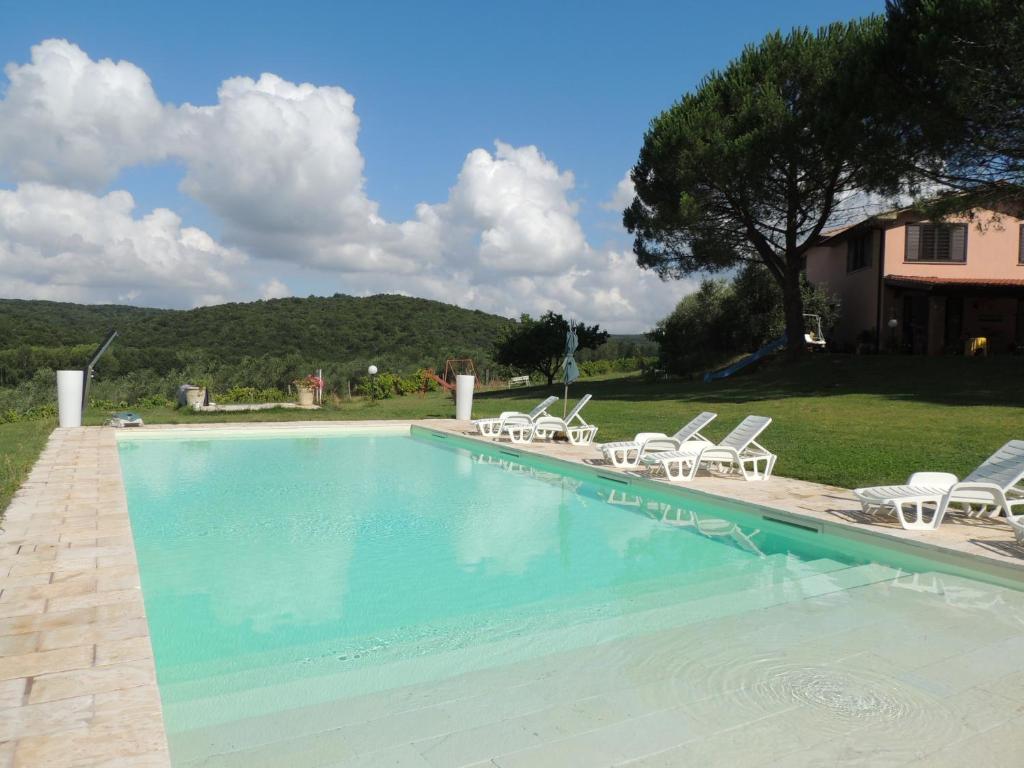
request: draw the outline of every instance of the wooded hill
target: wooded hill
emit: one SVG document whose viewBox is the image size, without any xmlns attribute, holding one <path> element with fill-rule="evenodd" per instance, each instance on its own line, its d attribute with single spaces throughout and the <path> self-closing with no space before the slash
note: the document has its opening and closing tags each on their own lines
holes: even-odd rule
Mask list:
<svg viewBox="0 0 1024 768">
<path fill-rule="evenodd" d="M 107 372 L 147 369 L 162 372 L 181 368 L 183 358 L 206 357 L 221 363 L 234 363 L 246 358 L 297 357 L 314 364 L 318 361 L 362 365 L 368 361 L 399 370 L 442 365 L 447 357 L 471 357 L 483 364 L 491 360 L 494 344 L 512 321 L 499 316 L 429 300 L 393 295 L 358 297 L 337 294 L 331 297 L 291 298 L 228 304 L 185 310 L 140 308 L 117 305 L 87 305 L 30 300 L 0 299 L 0 377 L 10 386 L 40 367 L 83 367 L 90 350 L 101 342 L 109 329 L 117 329 L 120 335 L 104 365 Z"/>
</svg>

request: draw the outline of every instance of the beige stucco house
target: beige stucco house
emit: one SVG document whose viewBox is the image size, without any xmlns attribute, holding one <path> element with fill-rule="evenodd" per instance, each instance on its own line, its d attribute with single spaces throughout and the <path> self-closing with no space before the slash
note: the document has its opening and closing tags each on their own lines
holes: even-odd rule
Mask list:
<svg viewBox="0 0 1024 768">
<path fill-rule="evenodd" d="M 926 354 L 962 353 L 973 338 L 986 338 L 989 355 L 1012 352 L 1024 346 L 1024 220 L 1015 214 L 978 209 L 970 216 L 952 217 L 935 223 L 906 208 L 875 215 L 857 223 L 824 232 L 818 244 L 807 252 L 806 273 L 811 284 L 822 285 L 841 298 L 841 318 L 832 333 L 832 340 L 839 349 L 852 349 L 858 345 Z"/>
</svg>

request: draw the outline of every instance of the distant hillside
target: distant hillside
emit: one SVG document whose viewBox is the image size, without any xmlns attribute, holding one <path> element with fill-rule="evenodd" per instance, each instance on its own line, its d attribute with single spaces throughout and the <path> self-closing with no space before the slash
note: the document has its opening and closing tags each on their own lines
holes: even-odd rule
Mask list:
<svg viewBox="0 0 1024 768">
<path fill-rule="evenodd" d="M 9 384 L 31 373 L 26 368 L 45 366 L 46 353 L 30 354 L 29 348 L 62 349 L 61 365 L 76 364 L 66 357 L 83 357 L 114 327 L 120 334 L 112 350 L 120 371 L 143 368 L 164 371 L 179 367 L 182 356 L 200 352 L 222 363 L 234 363 L 248 357 L 298 357 L 310 363 L 346 363 L 355 366 L 370 360 L 397 370 L 442 365 L 447 357 L 471 357 L 482 363 L 489 361 L 494 343 L 512 321 L 506 318 L 430 300 L 393 295 L 358 297 L 338 295 L 331 297 L 290 298 L 180 310 L 139 308 L 116 305 L 87 305 L 41 301 L 0 299 L 0 367 L 6 363 L 6 379 Z"/>
</svg>

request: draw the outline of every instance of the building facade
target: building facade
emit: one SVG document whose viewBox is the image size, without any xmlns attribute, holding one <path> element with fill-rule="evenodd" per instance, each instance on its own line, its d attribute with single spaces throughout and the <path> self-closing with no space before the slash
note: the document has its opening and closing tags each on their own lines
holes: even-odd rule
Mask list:
<svg viewBox="0 0 1024 768">
<path fill-rule="evenodd" d="M 876 215 L 855 224 L 825 232 L 817 245 L 808 251 L 806 261 L 807 279 L 841 298 L 841 317 L 830 339 L 837 349 L 866 348 L 924 354 L 974 354 L 984 347 L 989 355 L 1024 351 L 1024 218 L 1002 211 L 978 210 L 967 216 L 930 221 L 907 209 Z"/>
</svg>

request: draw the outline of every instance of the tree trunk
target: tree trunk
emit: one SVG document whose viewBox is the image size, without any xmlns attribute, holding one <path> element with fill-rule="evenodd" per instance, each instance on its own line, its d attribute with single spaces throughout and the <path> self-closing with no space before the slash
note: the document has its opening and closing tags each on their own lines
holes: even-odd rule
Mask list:
<svg viewBox="0 0 1024 768">
<path fill-rule="evenodd" d="M 782 289 L 786 335 L 787 336 L 786 355 L 789 360 L 799 360 L 805 352 L 804 333 L 803 302 L 800 287 L 800 270 L 788 268 L 785 273 Z"/>
<path fill-rule="evenodd" d="M 544 372 L 547 378 L 547 382 L 548 386 L 552 386 L 554 378 L 557 372 L 557 370 L 554 372 Z"/>
</svg>

